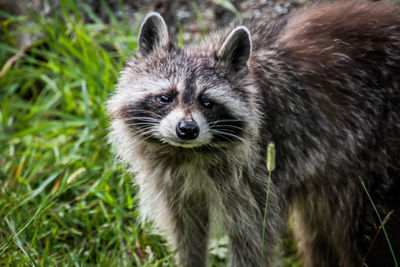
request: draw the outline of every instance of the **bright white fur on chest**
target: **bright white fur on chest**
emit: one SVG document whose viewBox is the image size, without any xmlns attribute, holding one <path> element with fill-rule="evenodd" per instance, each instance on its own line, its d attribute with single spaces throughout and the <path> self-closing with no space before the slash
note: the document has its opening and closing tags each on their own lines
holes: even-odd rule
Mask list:
<svg viewBox="0 0 400 267">
<path fill-rule="evenodd" d="M 178 202 L 175 206 L 179 206 L 190 197 L 197 194 L 204 194 L 210 213 L 210 219 L 212 228 L 220 226 L 223 219 L 221 216 L 223 213 L 223 201 L 214 183 L 204 167 L 199 163 L 185 163 L 181 165 L 176 169 L 166 166 L 150 166 L 139 158 L 137 162 L 140 171 L 136 172 L 135 181 L 139 189 L 140 209 L 143 222 L 150 221 L 154 223 L 157 229 L 163 233 L 170 234 L 174 214 L 171 214 L 171 202 Z M 179 190 L 171 197 L 172 188 L 179 188 Z"/>
</svg>

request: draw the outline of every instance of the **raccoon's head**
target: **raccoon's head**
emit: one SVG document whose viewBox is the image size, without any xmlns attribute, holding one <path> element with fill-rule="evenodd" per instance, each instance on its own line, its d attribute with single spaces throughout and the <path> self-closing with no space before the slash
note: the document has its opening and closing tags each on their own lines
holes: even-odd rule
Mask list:
<svg viewBox="0 0 400 267">
<path fill-rule="evenodd" d="M 108 102 L 108 110 L 113 120 L 112 127 L 115 138 L 123 139 L 115 135 L 127 134 L 126 140 L 133 138 L 143 144 L 154 144 L 185 148 L 207 147 L 229 145 L 245 142 L 247 137 L 257 132 L 255 91 L 249 78 L 247 64 L 251 51 L 251 43 L 250 34 L 247 28 L 242 26 L 234 29 L 223 36 L 216 35 L 207 42 L 198 47 L 179 49 L 170 42 L 166 25 L 159 13 L 150 13 L 142 23 L 138 40 L 138 47 L 134 58 L 129 61 L 126 67 L 122 72 L 117 87 L 117 92 Z"/>
</svg>

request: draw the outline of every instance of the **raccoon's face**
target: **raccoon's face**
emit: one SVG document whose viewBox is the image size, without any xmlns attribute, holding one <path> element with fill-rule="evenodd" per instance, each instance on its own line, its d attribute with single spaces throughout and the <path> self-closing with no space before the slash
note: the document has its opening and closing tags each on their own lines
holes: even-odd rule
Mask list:
<svg viewBox="0 0 400 267">
<path fill-rule="evenodd" d="M 165 22 L 158 13 L 150 13 L 142 24 L 136 55 L 123 72 L 119 81 L 116 94 L 109 100 L 108 105 L 109 112 L 114 119 L 114 128 L 119 124 L 129 130 L 130 134 L 141 141 L 157 144 L 188 148 L 207 146 L 232 144 L 244 141 L 246 132 L 251 131 L 251 120 L 254 113 L 251 96 L 254 92 L 247 78 L 247 61 L 250 55 L 251 45 L 249 33 L 245 27 L 239 27 L 233 30 L 220 46 L 219 50 L 211 52 L 205 49 L 194 49 L 182 50 L 177 48 L 170 43 Z"/>
</svg>

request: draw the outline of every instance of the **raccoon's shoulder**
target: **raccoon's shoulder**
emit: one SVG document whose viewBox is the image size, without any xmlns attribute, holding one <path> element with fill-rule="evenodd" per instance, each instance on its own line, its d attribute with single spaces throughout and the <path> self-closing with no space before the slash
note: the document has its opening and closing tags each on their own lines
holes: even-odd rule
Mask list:
<svg viewBox="0 0 400 267">
<path fill-rule="evenodd" d="M 391 66 L 400 64 L 397 56 L 400 52 L 400 6 L 384 2 L 352 1 L 328 1 L 311 5 L 280 19 L 272 21 L 267 18 L 254 18 L 244 21 L 243 25 L 249 30 L 251 39 L 251 59 L 249 64 L 265 66 L 265 62 L 279 62 L 300 72 L 309 71 L 316 73 L 327 71 L 321 68 L 326 66 L 339 69 L 346 64 L 349 74 L 353 72 L 355 65 L 367 67 L 376 65 L 383 66 L 389 62 Z M 217 52 L 232 31 L 238 24 L 233 25 L 212 33 L 196 48 L 209 54 Z"/>
<path fill-rule="evenodd" d="M 361 58 L 365 58 L 366 53 L 378 51 L 388 51 L 388 48 L 400 43 L 400 7 L 397 5 L 381 2 L 376 3 L 367 1 L 336 1 L 334 2 L 326 2 L 315 4 L 303 9 L 299 10 L 288 17 L 286 25 L 282 30 L 277 40 L 278 45 L 284 50 L 290 53 L 296 54 L 301 57 L 308 56 L 316 57 L 319 60 L 324 60 L 328 62 L 334 57 L 340 54 L 354 59 Z"/>
</svg>

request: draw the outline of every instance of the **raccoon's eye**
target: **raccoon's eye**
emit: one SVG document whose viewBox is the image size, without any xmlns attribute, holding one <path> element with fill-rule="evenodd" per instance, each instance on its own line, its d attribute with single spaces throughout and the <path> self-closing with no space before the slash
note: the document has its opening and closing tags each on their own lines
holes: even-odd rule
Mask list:
<svg viewBox="0 0 400 267">
<path fill-rule="evenodd" d="M 200 101 L 200 104 L 204 107 L 208 109 L 210 109 L 214 107 L 215 105 L 215 103 L 209 100 L 204 100 Z"/>
<path fill-rule="evenodd" d="M 157 101 L 162 104 L 166 104 L 172 102 L 172 98 L 170 96 L 166 95 L 159 95 L 161 96 L 157 96 Z"/>
</svg>

